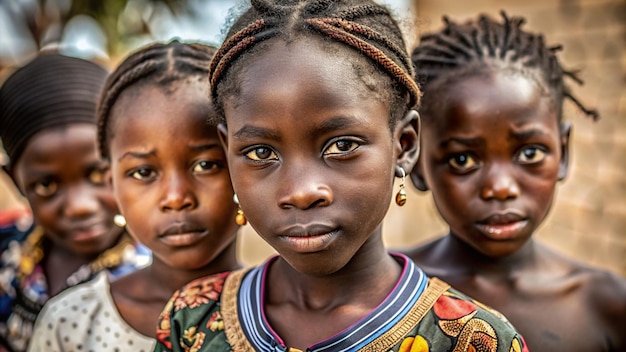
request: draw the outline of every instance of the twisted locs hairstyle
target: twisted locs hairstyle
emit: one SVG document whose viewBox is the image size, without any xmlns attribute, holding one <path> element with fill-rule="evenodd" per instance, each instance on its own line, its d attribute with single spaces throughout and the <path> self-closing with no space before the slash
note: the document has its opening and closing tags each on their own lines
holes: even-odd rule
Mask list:
<svg viewBox="0 0 626 352">
<path fill-rule="evenodd" d="M 377 88 L 366 84 L 370 90 L 387 96 L 390 101 L 391 110 L 390 125 L 394 125 L 398 117 L 403 115 L 407 110 L 418 106 L 421 94 L 419 89 L 413 78 L 414 72 L 400 28 L 387 9 L 370 0 L 319 0 L 313 1 L 291 0 L 251 0 L 252 6 L 236 20 L 227 34 L 227 38 L 212 60 L 209 71 L 210 84 L 212 97 L 220 122 L 225 122 L 224 113 L 224 105 L 225 97 L 237 96 L 243 62 L 268 45 L 268 39 L 280 38 L 288 42 L 301 37 L 315 35 L 346 46 L 370 61 L 383 78 L 376 81 Z"/>
<path fill-rule="evenodd" d="M 582 86 L 583 81 L 579 78 L 576 71 L 565 70 L 559 62 L 556 53 L 562 49 L 562 45 L 546 46 L 543 35 L 526 32 L 521 29 L 526 20 L 521 17 L 508 17 L 502 10 L 503 23 L 498 22 L 485 15 L 480 15 L 477 21 L 470 21 L 461 25 L 444 17 L 445 28 L 439 32 L 427 34 L 421 37 L 419 46 L 413 50 L 412 59 L 416 69 L 417 82 L 424 91 L 437 88 L 431 87 L 464 74 L 470 75 L 478 69 L 493 66 L 511 68 L 517 67 L 524 70 L 535 69 L 549 89 L 555 101 L 559 122 L 562 118 L 562 106 L 565 98 L 571 100 L 582 112 L 596 120 L 600 117 L 596 110 L 586 108 L 572 93 L 564 81 L 567 77 Z M 424 97 L 422 109 L 426 110 L 435 102 Z"/>
<path fill-rule="evenodd" d="M 102 90 L 97 109 L 98 127 L 98 139 L 100 154 L 105 158 L 109 157 L 108 143 L 113 134 L 113 124 L 110 120 L 110 114 L 113 106 L 124 90 L 136 84 L 154 84 L 165 89 L 171 88 L 173 83 L 192 77 L 197 77 L 204 80 L 208 79 L 208 69 L 210 61 L 217 49 L 213 47 L 196 43 L 182 43 L 175 40 L 168 43 L 158 43 L 149 45 L 129 55 L 115 70 L 108 78 Z"/>
</svg>

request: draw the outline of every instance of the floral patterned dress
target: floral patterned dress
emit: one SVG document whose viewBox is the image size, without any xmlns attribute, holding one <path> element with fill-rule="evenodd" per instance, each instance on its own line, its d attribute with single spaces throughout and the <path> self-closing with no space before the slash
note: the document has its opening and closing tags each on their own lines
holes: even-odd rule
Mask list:
<svg viewBox="0 0 626 352">
<path fill-rule="evenodd" d="M 14 351 L 25 351 L 32 334 L 34 323 L 45 302 L 50 298 L 46 279 L 42 264 L 44 253 L 44 230 L 34 225 L 28 233 L 24 240 L 15 239 L 10 241 L 0 257 L 0 336 L 3 344 L 7 345 Z M 145 248 L 136 244 L 127 236 L 123 236 L 119 243 L 103 253 L 91 263 L 83 266 L 66 280 L 67 287 L 92 279 L 99 272 L 107 270 L 113 278 L 126 274 L 147 264 L 149 255 Z"/>
<path fill-rule="evenodd" d="M 447 351 L 521 352 L 527 350 L 523 338 L 501 314 L 451 288 L 444 282 L 435 278 L 428 278 L 408 257 L 394 253 L 395 258 L 404 268 L 394 289 L 376 309 L 356 323 L 332 337 L 308 347 L 306 352 L 365 351 L 378 352 L 383 351 L 408 352 Z M 260 266 L 252 269 L 231 272 L 225 282 L 214 280 L 209 284 L 202 284 L 199 280 L 179 291 L 165 309 L 160 320 L 155 352 L 170 351 L 192 352 L 205 351 L 233 351 L 302 352 L 285 345 L 263 316 L 263 289 L 266 285 L 267 269 L 274 258 Z"/>
<path fill-rule="evenodd" d="M 224 282 L 231 272 L 225 272 L 194 280 L 177 291 L 168 302 L 160 317 L 157 328 L 157 343 L 155 351 L 215 351 L 231 351 L 230 346 L 227 342 L 224 330 L 224 324 L 220 311 L 220 296 L 223 290 Z"/>
</svg>

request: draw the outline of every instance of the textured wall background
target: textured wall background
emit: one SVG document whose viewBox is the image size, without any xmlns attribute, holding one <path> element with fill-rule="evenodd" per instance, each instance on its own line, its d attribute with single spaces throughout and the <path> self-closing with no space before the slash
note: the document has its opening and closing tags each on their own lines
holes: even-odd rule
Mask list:
<svg viewBox="0 0 626 352">
<path fill-rule="evenodd" d="M 571 167 L 569 177 L 561 184 L 551 213 L 536 235 L 539 240 L 560 251 L 587 263 L 603 267 L 626 276 L 626 95 L 624 88 L 626 79 L 626 6 L 624 0 L 510 0 L 498 1 L 476 0 L 471 1 L 453 0 L 445 1 L 414 1 L 413 8 L 416 20 L 405 20 L 407 31 L 412 39 L 418 38 L 418 32 L 438 30 L 441 24 L 441 17 L 445 14 L 456 20 L 463 20 L 484 12 L 498 17 L 501 8 L 509 14 L 527 17 L 526 29 L 544 33 L 548 44 L 562 43 L 565 49 L 560 56 L 567 68 L 581 68 L 585 85 L 574 89 L 575 93 L 584 103 L 599 109 L 602 117 L 597 124 L 586 118 L 567 102 L 565 109 L 565 118 L 573 123 Z M 447 229 L 434 207 L 429 193 L 419 193 L 410 186 L 408 204 L 402 208 L 392 205 L 384 226 L 385 242 L 392 248 L 416 245 L 443 233 Z M 253 231 L 249 225 L 241 231 L 240 250 L 242 261 L 246 264 L 256 264 L 274 252 Z M 0 177 L 0 209 L 16 202 L 13 190 Z"/>
</svg>

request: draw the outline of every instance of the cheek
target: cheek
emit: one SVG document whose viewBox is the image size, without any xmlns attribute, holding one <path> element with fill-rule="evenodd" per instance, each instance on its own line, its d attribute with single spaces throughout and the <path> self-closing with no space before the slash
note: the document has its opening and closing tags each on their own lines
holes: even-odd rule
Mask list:
<svg viewBox="0 0 626 352">
<path fill-rule="evenodd" d="M 145 192 L 141 198 L 135 187 L 128 187 L 128 184 L 124 180 L 120 181 L 113 178 L 113 186 L 112 198 L 117 209 L 119 205 L 119 211 L 128 219 L 134 212 L 134 207 L 137 205 L 144 208 L 148 208 L 148 204 L 156 205 L 150 198 L 149 193 Z"/>
<path fill-rule="evenodd" d="M 227 174 L 219 179 L 211 179 L 200 189 L 197 192 L 198 197 L 200 197 L 202 202 L 206 208 L 212 209 L 211 212 L 218 212 L 223 214 L 232 212 L 236 212 L 237 207 L 233 200 L 234 192 L 228 175 Z"/>
<path fill-rule="evenodd" d="M 111 187 L 107 185 L 100 187 L 96 193 L 97 198 L 103 206 L 105 211 L 116 212 L 118 211 L 117 203 L 116 202 L 113 191 Z"/>
<path fill-rule="evenodd" d="M 57 214 L 59 213 L 60 209 L 60 202 L 56 200 L 43 200 L 32 197 L 26 197 L 27 201 L 31 208 L 36 222 L 43 226 L 50 226 L 47 224 L 54 224 L 58 218 Z"/>
</svg>

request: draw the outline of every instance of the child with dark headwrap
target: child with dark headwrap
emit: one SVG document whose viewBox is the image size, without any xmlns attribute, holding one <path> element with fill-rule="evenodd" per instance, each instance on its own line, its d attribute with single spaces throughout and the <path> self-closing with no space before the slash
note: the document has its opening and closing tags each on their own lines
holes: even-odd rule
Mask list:
<svg viewBox="0 0 626 352">
<path fill-rule="evenodd" d="M 32 326 L 43 304 L 51 297 L 69 286 L 91 279 L 96 273 L 106 269 L 114 278 L 135 269 L 140 263 L 136 245 L 122 228 L 113 225 L 117 209 L 110 188 L 103 182 L 107 164 L 100 159 L 97 150 L 95 108 L 99 92 L 107 76 L 107 70 L 94 63 L 53 53 L 40 55 L 8 77 L 0 89 L 0 136 L 10 161 L 3 167 L 32 208 L 33 224 L 23 235 L 18 234 L 6 245 L 0 258 L 0 335 L 7 347 L 15 351 L 25 351 L 32 332 Z"/>
</svg>

